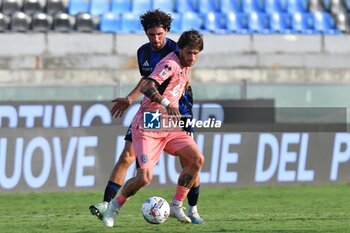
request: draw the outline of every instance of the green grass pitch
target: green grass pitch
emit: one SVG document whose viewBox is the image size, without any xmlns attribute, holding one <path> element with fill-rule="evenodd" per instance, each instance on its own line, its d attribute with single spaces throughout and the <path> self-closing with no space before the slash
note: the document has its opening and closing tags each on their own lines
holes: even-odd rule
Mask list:
<svg viewBox="0 0 350 233">
<path fill-rule="evenodd" d="M 300 232 L 350 232 L 350 185 L 299 185 L 297 186 L 261 187 L 233 188 L 208 188 L 202 187 L 199 202 L 199 210 L 206 223 L 201 225 L 187 224 L 182 224 L 173 219 L 169 219 L 162 225 L 152 225 L 143 220 L 140 209 L 143 202 L 146 198 L 157 195 L 165 198 L 169 201 L 175 189 L 157 189 L 145 188 L 130 200 L 123 208 L 117 220 L 116 226 L 112 228 L 107 228 L 95 217 L 90 215 L 88 205 L 101 201 L 103 190 L 95 192 L 28 193 L 14 194 L 4 193 L 0 194 L 0 233 L 26 233 L 55 232 L 66 233 L 125 232 L 168 232 L 179 232 L 183 233 L 192 232 Z"/>
</svg>

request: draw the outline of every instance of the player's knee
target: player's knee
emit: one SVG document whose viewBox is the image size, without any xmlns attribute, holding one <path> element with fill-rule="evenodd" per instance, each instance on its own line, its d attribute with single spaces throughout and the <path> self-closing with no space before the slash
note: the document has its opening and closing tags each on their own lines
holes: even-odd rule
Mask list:
<svg viewBox="0 0 350 233">
<path fill-rule="evenodd" d="M 125 148 L 119 160 L 122 164 L 130 165 L 134 162 L 136 157 L 135 156 L 135 155 L 132 150 L 132 149 L 129 148 Z"/>
<path fill-rule="evenodd" d="M 151 183 L 152 179 L 152 176 L 145 174 L 141 174 L 143 175 L 139 175 L 137 179 L 139 184 L 141 185 L 139 186 L 143 186 L 142 187 L 147 185 Z"/>
<path fill-rule="evenodd" d="M 196 158 L 193 162 L 193 166 L 198 170 L 200 170 L 200 169 L 202 166 L 204 162 L 204 156 L 202 154 L 198 154 L 198 156 Z"/>
</svg>

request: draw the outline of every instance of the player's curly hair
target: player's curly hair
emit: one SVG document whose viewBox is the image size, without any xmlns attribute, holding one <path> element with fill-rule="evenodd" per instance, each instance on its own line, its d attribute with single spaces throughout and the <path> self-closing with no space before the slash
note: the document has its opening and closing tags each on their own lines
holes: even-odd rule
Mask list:
<svg viewBox="0 0 350 233">
<path fill-rule="evenodd" d="M 192 29 L 182 33 L 177 43 L 179 48 L 182 49 L 186 46 L 188 46 L 194 48 L 199 49 L 199 51 L 202 51 L 204 47 L 203 36 L 200 32 L 194 29 Z"/>
<path fill-rule="evenodd" d="M 161 27 L 165 30 L 170 31 L 172 19 L 171 15 L 164 12 L 158 9 L 154 9 L 156 10 L 150 10 L 146 12 L 142 15 L 140 16 L 140 20 L 142 25 L 145 32 L 147 32 L 148 29 L 155 27 Z"/>
</svg>

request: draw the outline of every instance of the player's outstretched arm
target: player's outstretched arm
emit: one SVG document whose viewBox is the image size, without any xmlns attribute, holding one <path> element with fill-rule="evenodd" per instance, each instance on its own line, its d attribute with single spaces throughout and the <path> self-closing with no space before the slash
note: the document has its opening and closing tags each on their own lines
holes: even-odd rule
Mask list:
<svg viewBox="0 0 350 233">
<path fill-rule="evenodd" d="M 110 101 L 114 103 L 110 111 L 112 116 L 117 117 L 115 118 L 122 117 L 126 109 L 136 100 L 141 96 L 140 88 L 145 81 L 144 77 L 143 79 L 142 77 L 140 80 L 134 88 L 126 97 L 122 98 L 116 98 Z"/>
</svg>

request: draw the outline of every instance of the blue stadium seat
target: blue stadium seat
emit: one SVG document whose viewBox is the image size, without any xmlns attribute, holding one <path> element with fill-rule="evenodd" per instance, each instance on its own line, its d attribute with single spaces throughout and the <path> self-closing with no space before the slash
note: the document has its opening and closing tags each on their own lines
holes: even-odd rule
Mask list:
<svg viewBox="0 0 350 233">
<path fill-rule="evenodd" d="M 88 0 L 70 0 L 69 2 L 68 11 L 70 15 L 77 15 L 79 13 L 85 13 L 89 12 L 90 8 L 90 1 Z"/>
<path fill-rule="evenodd" d="M 175 0 L 152 0 L 152 9 L 159 9 L 165 12 L 169 13 L 173 13 L 175 8 Z"/>
<path fill-rule="evenodd" d="M 216 0 L 200 0 L 202 1 L 198 1 L 198 12 L 204 14 L 206 14 L 212 12 L 218 12 L 219 10 L 219 2 Z"/>
<path fill-rule="evenodd" d="M 224 13 L 234 12 L 233 13 L 243 12 L 242 5 L 240 0 L 221 0 L 220 5 L 220 10 L 223 14 Z"/>
<path fill-rule="evenodd" d="M 226 28 L 228 33 L 246 34 L 250 33 L 249 29 L 248 28 L 248 15 L 244 13 L 238 13 L 230 12 L 226 14 Z"/>
<path fill-rule="evenodd" d="M 188 11 L 182 14 L 182 22 L 181 26 L 183 31 L 186 30 L 187 30 L 192 28 L 197 30 L 201 30 L 202 23 L 202 19 L 198 13 Z"/>
<path fill-rule="evenodd" d="M 111 0 L 111 12 L 115 14 L 119 14 L 131 11 L 131 1 L 129 0 Z"/>
<path fill-rule="evenodd" d="M 285 13 L 281 13 L 275 12 L 271 14 L 270 15 L 270 27 L 271 33 L 289 34 L 292 33 L 292 29 L 291 22 L 292 22 L 291 15 Z"/>
<path fill-rule="evenodd" d="M 350 0 L 344 0 L 344 5 L 347 11 L 350 12 Z"/>
<path fill-rule="evenodd" d="M 263 0 L 242 0 L 242 8 L 244 13 L 259 12 L 263 12 L 264 10 L 264 4 Z"/>
<path fill-rule="evenodd" d="M 179 33 L 182 32 L 182 14 L 178 13 L 172 13 L 171 15 L 173 20 L 171 24 L 171 28 L 170 31 L 175 33 Z"/>
<path fill-rule="evenodd" d="M 150 0 L 132 0 L 131 7 L 131 11 L 136 14 L 141 14 L 148 10 L 152 9 L 152 1 Z"/>
<path fill-rule="evenodd" d="M 270 13 L 270 14 L 275 12 L 284 13 L 282 12 L 287 12 L 287 0 L 265 0 L 265 3 L 264 10 L 266 13 Z"/>
<path fill-rule="evenodd" d="M 306 0 L 287 0 L 287 11 L 288 13 L 303 12 L 307 12 L 308 10 L 308 1 Z"/>
<path fill-rule="evenodd" d="M 314 20 L 314 30 L 323 34 L 339 34 L 340 32 L 336 27 L 334 21 L 328 13 L 324 12 L 315 12 L 314 14 L 313 12 Z"/>
<path fill-rule="evenodd" d="M 314 28 L 314 18 L 312 14 L 311 13 L 299 12 L 294 12 L 296 13 L 292 14 L 292 28 L 294 33 L 309 34 L 313 34 L 315 33 Z"/>
<path fill-rule="evenodd" d="M 214 33 L 219 34 L 224 34 L 227 32 L 226 27 L 226 15 L 222 13 L 217 13 L 211 12 L 206 14 L 205 13 L 203 21 L 204 30 Z"/>
<path fill-rule="evenodd" d="M 131 12 L 127 12 L 122 14 L 121 28 L 123 33 L 139 33 L 143 32 L 143 29 L 139 19 L 139 14 L 136 14 Z"/>
<path fill-rule="evenodd" d="M 120 14 L 115 14 L 110 12 L 105 14 L 104 13 L 101 17 L 100 22 L 100 31 L 105 32 L 118 33 L 122 31 L 121 23 L 122 19 Z"/>
<path fill-rule="evenodd" d="M 108 0 L 91 0 L 90 10 L 90 14 L 96 16 L 101 15 L 110 11 L 110 1 Z"/>
<path fill-rule="evenodd" d="M 270 20 L 268 15 L 264 13 L 253 12 L 249 14 L 248 26 L 249 30 L 253 33 L 257 33 L 266 34 L 270 33 Z"/>
<path fill-rule="evenodd" d="M 175 6 L 176 12 L 180 13 L 184 13 L 189 11 L 194 12 L 198 12 L 198 7 L 195 1 L 193 0 L 175 0 Z"/>
<path fill-rule="evenodd" d="M 325 10 L 326 11 L 330 12 L 331 8 L 331 1 L 333 0 L 321 0 L 323 6 Z"/>
</svg>

